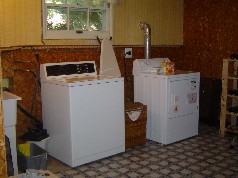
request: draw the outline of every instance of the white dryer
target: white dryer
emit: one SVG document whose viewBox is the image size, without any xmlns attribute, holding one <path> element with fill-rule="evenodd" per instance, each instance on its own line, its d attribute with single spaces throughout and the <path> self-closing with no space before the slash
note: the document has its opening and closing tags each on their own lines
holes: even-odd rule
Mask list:
<svg viewBox="0 0 238 178">
<path fill-rule="evenodd" d="M 72 167 L 74 167 L 125 151 L 124 101 L 124 79 L 121 77 L 107 77 L 97 76 L 95 62 L 93 61 L 84 61 L 80 62 L 49 63 L 41 65 L 41 87 L 42 105 L 43 123 L 44 127 L 48 132 L 50 137 L 46 144 L 46 148 L 50 155 Z"/>
<path fill-rule="evenodd" d="M 157 71 L 161 68 L 160 63 L 165 61 L 165 62 L 170 60 L 166 58 L 160 58 L 156 59 L 149 59 L 149 63 L 144 59 L 136 59 L 133 64 L 134 86 L 134 98 L 135 102 L 140 102 L 146 105 L 148 110 L 146 135 L 148 139 L 164 144 L 169 144 L 184 139 L 194 136 L 198 134 L 199 108 L 199 96 L 200 72 L 184 71 L 175 70 L 174 74 L 164 74 Z"/>
</svg>

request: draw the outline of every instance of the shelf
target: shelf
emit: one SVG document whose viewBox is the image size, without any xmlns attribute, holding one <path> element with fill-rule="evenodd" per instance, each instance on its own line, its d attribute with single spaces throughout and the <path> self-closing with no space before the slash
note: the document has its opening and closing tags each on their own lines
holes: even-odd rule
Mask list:
<svg viewBox="0 0 238 178">
<path fill-rule="evenodd" d="M 232 59 L 228 58 L 230 59 L 223 59 L 228 61 L 231 62 L 238 62 L 238 60 L 236 59 Z"/>
<path fill-rule="evenodd" d="M 238 99 L 238 96 L 234 95 L 228 95 L 230 94 L 226 95 L 229 97 Z"/>
<path fill-rule="evenodd" d="M 230 132 L 238 134 L 238 129 L 237 122 L 238 112 L 234 112 L 234 111 L 238 111 L 237 106 L 236 100 L 238 100 L 238 96 L 236 95 L 238 92 L 236 93 L 237 88 L 238 72 L 238 60 L 234 59 L 223 59 L 222 81 L 222 87 L 221 106 L 220 125 L 220 133 L 225 136 L 225 132 Z M 230 107 L 228 112 L 227 104 L 229 101 L 228 102 L 228 97 L 232 98 L 231 109 Z M 228 118 L 231 124 L 228 128 L 227 125 L 226 125 Z M 231 87 L 228 80 L 234 80 L 232 81 L 233 83 Z M 232 75 L 228 75 L 232 73 L 234 74 Z M 233 106 L 234 108 L 233 110 L 232 108 Z M 232 92 L 233 89 L 233 94 Z M 230 117 L 227 116 L 229 115 Z"/>
<path fill-rule="evenodd" d="M 226 114 L 234 116 L 238 116 L 238 113 L 230 112 L 227 111 Z"/>
<path fill-rule="evenodd" d="M 228 126 L 225 130 L 225 131 L 238 134 L 238 126 Z"/>
<path fill-rule="evenodd" d="M 228 76 L 228 79 L 237 80 L 238 80 L 238 76 L 236 75 L 232 76 Z"/>
</svg>

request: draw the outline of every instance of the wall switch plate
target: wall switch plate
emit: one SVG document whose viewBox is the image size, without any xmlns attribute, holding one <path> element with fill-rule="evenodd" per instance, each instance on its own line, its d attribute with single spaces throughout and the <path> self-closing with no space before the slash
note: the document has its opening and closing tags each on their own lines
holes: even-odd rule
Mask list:
<svg viewBox="0 0 238 178">
<path fill-rule="evenodd" d="M 2 81 L 2 87 L 5 88 L 9 88 L 9 78 L 3 78 Z"/>
<path fill-rule="evenodd" d="M 125 48 L 125 58 L 132 58 L 132 48 Z"/>
</svg>

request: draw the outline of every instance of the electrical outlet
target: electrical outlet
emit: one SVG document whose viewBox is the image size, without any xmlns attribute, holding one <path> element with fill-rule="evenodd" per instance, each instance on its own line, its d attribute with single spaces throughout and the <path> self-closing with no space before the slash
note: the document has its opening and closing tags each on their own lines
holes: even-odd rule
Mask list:
<svg viewBox="0 0 238 178">
<path fill-rule="evenodd" d="M 125 48 L 125 58 L 132 58 L 132 48 Z"/>
</svg>

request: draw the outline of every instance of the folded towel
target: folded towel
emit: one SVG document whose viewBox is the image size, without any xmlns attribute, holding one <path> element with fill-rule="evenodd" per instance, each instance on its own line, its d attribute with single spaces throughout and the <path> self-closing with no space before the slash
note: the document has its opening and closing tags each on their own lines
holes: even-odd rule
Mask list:
<svg viewBox="0 0 238 178">
<path fill-rule="evenodd" d="M 130 119 L 130 120 L 135 121 L 138 119 L 141 113 L 141 110 L 136 110 L 134 111 L 126 112 L 128 116 Z"/>
</svg>

